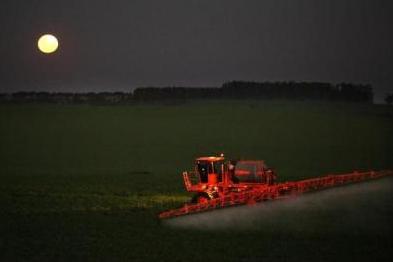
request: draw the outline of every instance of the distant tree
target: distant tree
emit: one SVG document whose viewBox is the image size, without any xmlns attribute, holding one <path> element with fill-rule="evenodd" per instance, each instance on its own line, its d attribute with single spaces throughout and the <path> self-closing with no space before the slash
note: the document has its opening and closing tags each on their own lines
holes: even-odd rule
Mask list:
<svg viewBox="0 0 393 262">
<path fill-rule="evenodd" d="M 387 94 L 385 98 L 385 102 L 389 105 L 393 104 L 393 93 L 389 94 Z"/>
</svg>

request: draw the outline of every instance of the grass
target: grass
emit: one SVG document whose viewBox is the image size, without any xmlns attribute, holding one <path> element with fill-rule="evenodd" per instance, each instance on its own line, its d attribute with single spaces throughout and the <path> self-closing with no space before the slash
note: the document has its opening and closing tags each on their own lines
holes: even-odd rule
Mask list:
<svg viewBox="0 0 393 262">
<path fill-rule="evenodd" d="M 284 261 L 369 259 L 392 260 L 392 228 L 383 233 L 368 231 L 358 234 L 346 231 L 345 227 L 334 233 L 315 226 L 301 233 L 278 229 L 274 231 L 262 228 L 240 231 L 203 231 L 192 229 L 178 229 L 165 226 L 156 217 L 161 210 L 178 206 L 189 198 L 183 188 L 180 172 L 192 168 L 194 157 L 225 152 L 229 158 L 234 157 L 263 159 L 278 172 L 281 181 L 311 177 L 333 172 L 344 172 L 354 170 L 393 168 L 393 133 L 392 108 L 372 105 L 338 104 L 277 101 L 271 102 L 249 101 L 211 101 L 173 105 L 93 106 L 29 105 L 0 105 L 0 261 L 80 260 L 203 261 L 219 260 L 234 261 Z M 329 223 L 328 216 L 311 213 L 310 219 L 321 220 L 321 224 Z M 386 213 L 386 199 L 377 208 L 384 211 L 387 219 L 392 218 L 392 213 Z M 331 216 L 340 217 L 340 213 L 332 211 Z M 365 210 L 364 216 L 373 215 Z"/>
</svg>

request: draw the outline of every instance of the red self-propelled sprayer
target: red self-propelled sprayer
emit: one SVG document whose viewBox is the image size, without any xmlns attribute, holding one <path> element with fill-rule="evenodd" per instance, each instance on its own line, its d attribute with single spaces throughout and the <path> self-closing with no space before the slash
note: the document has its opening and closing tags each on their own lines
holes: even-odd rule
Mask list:
<svg viewBox="0 0 393 262">
<path fill-rule="evenodd" d="M 196 193 L 190 203 L 186 203 L 181 208 L 165 211 L 159 214 L 159 218 L 168 218 L 237 205 L 250 204 L 266 200 L 271 200 L 288 197 L 306 192 L 362 181 L 379 178 L 384 176 L 393 175 L 393 170 L 359 172 L 355 171 L 351 173 L 341 174 L 332 174 L 320 177 L 290 182 L 276 183 L 276 175 L 273 169 L 267 167 L 263 160 L 250 160 L 226 161 L 222 153 L 220 156 L 200 157 L 195 160 L 195 170 L 190 172 L 183 172 L 184 183 L 187 191 Z"/>
</svg>

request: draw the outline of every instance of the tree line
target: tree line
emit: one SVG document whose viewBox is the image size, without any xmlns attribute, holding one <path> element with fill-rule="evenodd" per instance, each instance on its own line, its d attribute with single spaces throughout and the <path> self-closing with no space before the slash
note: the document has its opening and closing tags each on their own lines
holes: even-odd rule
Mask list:
<svg viewBox="0 0 393 262">
<path fill-rule="evenodd" d="M 0 101 L 5 101 L 18 103 L 27 102 L 70 104 L 129 104 L 141 102 L 168 101 L 173 101 L 197 99 L 267 99 L 310 100 L 355 102 L 368 103 L 373 103 L 373 91 L 371 85 L 346 83 L 334 84 L 319 82 L 261 82 L 232 81 L 224 83 L 221 87 L 143 87 L 137 88 L 132 92 L 99 92 L 79 93 L 53 92 L 17 92 L 9 94 L 0 94 Z"/>
<path fill-rule="evenodd" d="M 130 92 L 96 92 L 78 93 L 56 92 L 40 92 L 32 91 L 28 92 L 24 91 L 8 94 L 4 93 L 0 95 L 0 101 L 4 102 L 17 103 L 45 103 L 68 104 L 125 104 L 133 102 L 133 94 Z"/>
<path fill-rule="evenodd" d="M 390 94 L 387 94 L 385 98 L 385 102 L 389 105 L 392 105 L 393 103 L 393 93 L 388 93 Z"/>
</svg>

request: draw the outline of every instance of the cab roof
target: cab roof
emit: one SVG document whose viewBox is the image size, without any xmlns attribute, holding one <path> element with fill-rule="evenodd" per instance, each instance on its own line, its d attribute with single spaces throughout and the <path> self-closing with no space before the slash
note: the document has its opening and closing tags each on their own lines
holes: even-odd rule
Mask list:
<svg viewBox="0 0 393 262">
<path fill-rule="evenodd" d="M 220 156 L 221 157 L 213 156 L 209 156 L 205 157 L 200 157 L 195 160 L 198 161 L 211 161 L 209 162 L 221 161 L 225 160 L 225 158 Z"/>
</svg>

